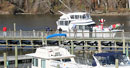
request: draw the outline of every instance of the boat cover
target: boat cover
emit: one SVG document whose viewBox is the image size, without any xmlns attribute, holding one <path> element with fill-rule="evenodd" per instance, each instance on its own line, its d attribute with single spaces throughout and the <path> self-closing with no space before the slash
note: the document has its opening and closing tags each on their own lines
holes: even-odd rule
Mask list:
<svg viewBox="0 0 130 68">
<path fill-rule="evenodd" d="M 98 53 L 94 54 L 94 56 L 98 56 L 105 57 L 115 55 L 124 55 L 121 53 L 111 52 L 109 53 Z"/>
<path fill-rule="evenodd" d="M 66 37 L 68 35 L 64 34 L 58 33 L 60 34 L 52 34 L 47 36 L 46 39 L 47 39 L 58 36 L 65 36 Z"/>
</svg>

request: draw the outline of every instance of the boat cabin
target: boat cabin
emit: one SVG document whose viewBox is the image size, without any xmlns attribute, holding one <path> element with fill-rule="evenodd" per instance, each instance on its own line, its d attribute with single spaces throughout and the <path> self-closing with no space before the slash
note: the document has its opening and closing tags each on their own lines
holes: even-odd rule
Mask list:
<svg viewBox="0 0 130 68">
<path fill-rule="evenodd" d="M 35 53 L 27 54 L 28 56 L 32 56 L 33 57 L 32 62 L 32 68 L 57 68 L 58 65 L 61 67 L 65 66 L 65 63 L 71 63 L 69 62 L 74 63 L 75 63 L 74 56 L 75 58 L 75 55 L 71 55 L 68 51 L 69 50 L 59 47 L 55 46 L 51 46 L 49 47 L 45 47 L 37 48 Z"/>
<path fill-rule="evenodd" d="M 92 19 L 89 13 L 83 12 L 72 12 L 74 13 L 69 13 L 67 14 L 63 13 L 63 14 L 60 18 L 56 23 L 57 23 L 57 29 L 61 28 L 64 32 L 65 31 L 74 30 L 72 29 L 73 25 L 77 25 L 77 28 L 79 27 L 79 30 L 82 29 L 88 29 L 88 27 L 87 26 L 95 24 L 95 23 Z M 82 26 L 83 26 L 83 27 L 82 28 Z M 85 27 L 84 28 L 84 26 L 85 26 Z M 77 29 L 77 30 L 78 30 L 78 29 Z"/>
</svg>

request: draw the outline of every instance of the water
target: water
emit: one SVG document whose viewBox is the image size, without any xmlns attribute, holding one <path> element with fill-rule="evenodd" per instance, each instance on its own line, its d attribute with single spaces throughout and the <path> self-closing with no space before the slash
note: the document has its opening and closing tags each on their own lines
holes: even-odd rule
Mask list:
<svg viewBox="0 0 130 68">
<path fill-rule="evenodd" d="M 48 26 L 52 28 L 52 29 L 56 29 L 56 22 L 60 16 L 58 15 L 0 15 L 0 30 L 2 30 L 2 28 L 6 26 L 8 29 L 9 30 L 13 30 L 13 23 L 16 23 L 16 29 L 18 30 L 23 29 L 21 30 L 32 31 L 33 29 L 35 30 L 42 31 L 40 30 L 45 30 L 45 27 Z M 125 31 L 130 31 L 129 27 L 130 25 L 130 16 L 92 16 L 93 20 L 97 23 L 95 24 L 99 24 L 99 19 L 104 18 L 106 20 L 104 24 L 106 26 L 111 26 L 109 25 L 114 24 L 119 23 L 124 24 L 125 28 L 124 27 Z"/>
<path fill-rule="evenodd" d="M 1 32 L 3 27 L 7 27 L 8 30 L 13 30 L 13 23 L 16 23 L 16 29 L 19 30 L 21 29 L 25 31 L 30 31 L 34 30 L 41 31 L 45 30 L 46 25 L 47 26 L 50 27 L 55 30 L 56 28 L 56 20 L 58 20 L 59 16 L 60 15 L 0 15 L 0 30 Z M 124 27 L 125 31 L 130 32 L 129 25 L 130 27 L 130 16 L 92 16 L 93 20 L 98 24 L 99 24 L 99 19 L 103 18 L 107 21 L 103 24 L 106 26 L 111 26 L 109 25 L 119 23 L 124 24 L 125 28 Z M 6 52 L 8 56 L 9 55 L 14 55 L 14 49 L 10 50 L 12 49 L 2 49 L 1 47 L 0 52 L 0 56 L 3 56 L 3 53 Z M 34 50 L 29 49 L 25 49 L 23 50 L 19 49 L 18 52 L 19 55 L 23 55 L 28 53 L 32 53 L 36 51 Z M 85 57 L 91 58 L 91 54 L 89 55 L 85 53 L 86 54 L 77 54 L 75 55 L 83 59 L 80 60 L 83 60 L 87 58 Z M 21 65 L 23 64 L 19 65 L 19 67 L 23 68 L 21 67 L 25 64 Z M 30 65 L 30 63 L 27 65 L 26 66 Z M 13 66 L 15 65 L 10 65 Z M 25 66 L 24 68 L 26 68 Z"/>
</svg>

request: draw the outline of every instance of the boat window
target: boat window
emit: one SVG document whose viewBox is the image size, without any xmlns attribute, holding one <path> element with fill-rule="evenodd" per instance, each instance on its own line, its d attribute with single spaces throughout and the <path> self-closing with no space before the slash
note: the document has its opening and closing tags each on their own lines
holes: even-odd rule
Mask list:
<svg viewBox="0 0 130 68">
<path fill-rule="evenodd" d="M 60 25 L 64 25 L 64 21 L 60 21 Z"/>
<path fill-rule="evenodd" d="M 86 14 L 87 18 L 90 18 L 90 15 L 88 14 Z"/>
<path fill-rule="evenodd" d="M 79 29 L 79 26 L 76 25 L 76 29 Z"/>
<path fill-rule="evenodd" d="M 46 60 L 42 59 L 41 62 L 41 68 L 46 68 Z"/>
<path fill-rule="evenodd" d="M 33 66 L 39 67 L 38 66 L 38 59 L 34 58 L 33 59 Z"/>
<path fill-rule="evenodd" d="M 60 60 L 56 60 L 54 61 L 59 61 L 60 63 Z"/>
<path fill-rule="evenodd" d="M 72 18 L 70 19 L 74 19 L 74 15 L 69 16 Z"/>
<path fill-rule="evenodd" d="M 67 59 L 62 59 L 62 62 L 71 62 L 71 59 L 69 58 Z"/>
<path fill-rule="evenodd" d="M 56 52 L 55 55 L 56 56 L 61 56 L 60 52 Z"/>
<path fill-rule="evenodd" d="M 79 15 L 75 15 L 75 19 L 79 19 Z"/>
<path fill-rule="evenodd" d="M 89 28 L 86 24 L 85 26 L 85 30 L 89 30 Z"/>
<path fill-rule="evenodd" d="M 65 25 L 68 25 L 70 23 L 67 21 L 65 21 Z"/>
<path fill-rule="evenodd" d="M 81 25 L 79 25 L 79 29 L 82 30 L 83 28 L 83 26 Z"/>
<path fill-rule="evenodd" d="M 84 19 L 82 14 L 81 16 L 80 14 L 80 19 Z"/>
<path fill-rule="evenodd" d="M 85 13 L 83 16 L 83 19 L 87 18 L 86 17 Z"/>
</svg>

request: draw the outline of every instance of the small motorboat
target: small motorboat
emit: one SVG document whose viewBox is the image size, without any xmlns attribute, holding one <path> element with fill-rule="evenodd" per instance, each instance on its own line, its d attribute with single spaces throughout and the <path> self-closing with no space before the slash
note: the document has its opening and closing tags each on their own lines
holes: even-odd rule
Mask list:
<svg viewBox="0 0 130 68">
<path fill-rule="evenodd" d="M 118 59 L 119 63 L 118 61 L 119 67 L 120 68 L 130 68 L 130 60 L 129 59 L 125 54 L 113 52 L 109 52 L 111 53 L 97 53 L 93 55 L 93 59 L 92 66 L 91 68 L 115 68 L 115 59 Z"/>
</svg>

